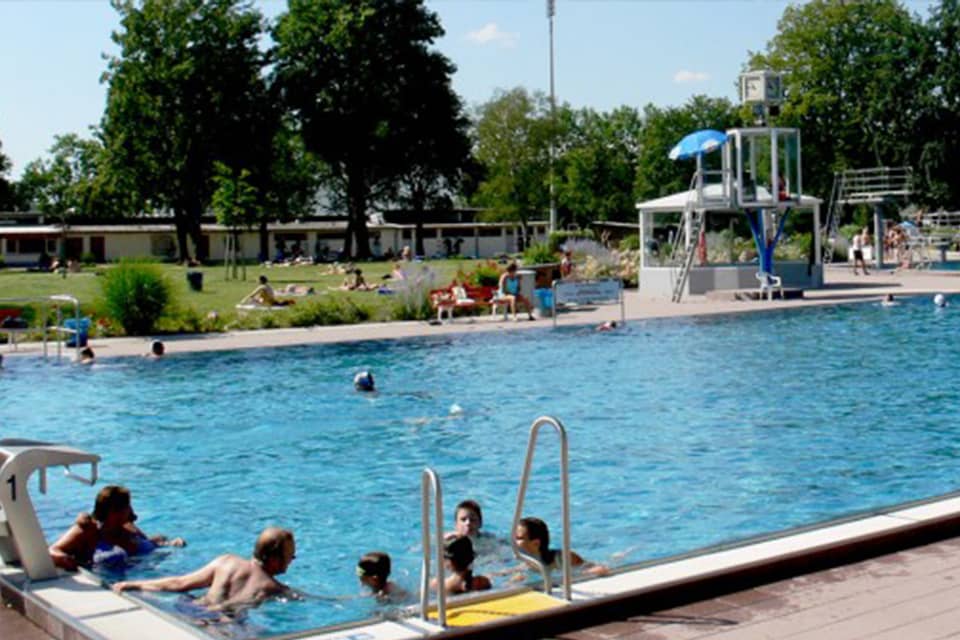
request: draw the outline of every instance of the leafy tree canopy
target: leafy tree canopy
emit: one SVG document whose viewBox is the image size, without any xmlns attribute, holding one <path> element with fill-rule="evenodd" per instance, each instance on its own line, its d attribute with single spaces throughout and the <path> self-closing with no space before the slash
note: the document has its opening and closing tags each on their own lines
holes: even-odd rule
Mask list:
<svg viewBox="0 0 960 640">
<path fill-rule="evenodd" d="M 572 114 L 573 120 L 562 154 L 563 175 L 558 190 L 558 199 L 561 209 L 571 212 L 575 222 L 584 227 L 594 220 L 636 221 L 634 187 L 642 127 L 642 121 L 637 110 L 629 107 L 622 107 L 610 113 L 597 113 L 587 108 Z"/>
<path fill-rule="evenodd" d="M 125 183 L 146 204 L 174 211 L 182 260 L 190 257 L 185 240 L 189 233 L 199 248 L 199 218 L 209 205 L 214 186 L 212 179 L 214 161 L 248 169 L 254 175 L 269 173 L 256 168 L 271 159 L 270 146 L 275 132 L 262 72 L 267 60 L 257 46 L 263 31 L 263 17 L 248 2 L 236 0 L 112 0 L 121 18 L 121 29 L 112 35 L 121 53 L 110 61 L 105 80 L 110 83 L 103 130 L 112 172 L 122 175 Z"/>
<path fill-rule="evenodd" d="M 642 200 L 660 197 L 688 189 L 695 167 L 692 161 L 675 161 L 668 158 L 669 150 L 686 135 L 696 130 L 709 128 L 721 131 L 742 125 L 737 109 L 725 98 L 718 99 L 701 96 L 694 96 L 685 106 L 661 108 L 650 104 L 644 108 L 644 123 L 640 138 L 638 168 L 635 188 L 637 197 Z"/>
<path fill-rule="evenodd" d="M 280 17 L 273 31 L 276 59 L 275 80 L 287 107 L 298 119 L 307 151 L 314 153 L 327 167 L 327 186 L 346 207 L 349 218 L 345 247 L 347 254 L 366 258 L 370 252 L 366 219 L 369 206 L 395 196 L 398 180 L 409 159 L 408 150 L 423 140 L 429 124 L 422 119 L 425 99 L 450 101 L 447 88 L 454 67 L 443 55 L 429 48 L 443 32 L 436 15 L 426 9 L 422 0 L 290 0 L 288 12 Z M 438 127 L 454 126 L 450 118 L 434 124 Z"/>
<path fill-rule="evenodd" d="M 518 87 L 509 91 L 499 91 L 492 100 L 479 107 L 475 128 L 475 156 L 484 168 L 485 176 L 473 198 L 478 205 L 488 207 L 483 217 L 494 220 L 516 220 L 525 225 L 527 221 L 546 212 L 549 206 L 549 144 L 552 131 L 549 114 L 549 101 L 543 93 L 529 93 L 526 89 Z"/>
<path fill-rule="evenodd" d="M 769 43 L 765 52 L 750 54 L 749 68 L 767 68 L 784 72 L 787 97 L 779 123 L 799 127 L 803 137 L 804 189 L 816 193 L 828 194 L 833 172 L 841 169 L 899 165 L 909 163 L 915 123 L 919 114 L 916 97 L 925 38 L 922 26 L 897 0 L 864 0 L 856 2 L 837 0 L 814 0 L 800 5 L 789 5 L 780 20 L 777 34 Z"/>
</svg>

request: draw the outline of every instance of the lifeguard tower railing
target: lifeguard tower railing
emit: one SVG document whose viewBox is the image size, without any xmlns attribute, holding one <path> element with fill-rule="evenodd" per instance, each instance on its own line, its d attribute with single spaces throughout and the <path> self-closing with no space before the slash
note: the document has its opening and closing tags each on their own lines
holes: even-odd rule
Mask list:
<svg viewBox="0 0 960 640">
<path fill-rule="evenodd" d="M 832 262 L 833 252 L 833 245 L 839 233 L 840 220 L 843 205 L 852 204 L 869 204 L 876 205 L 890 200 L 907 199 L 913 193 L 914 185 L 912 166 L 899 166 L 897 167 L 877 167 L 866 169 L 847 170 L 835 173 L 829 206 L 824 224 L 823 234 L 829 240 L 823 244 L 823 263 Z"/>
</svg>

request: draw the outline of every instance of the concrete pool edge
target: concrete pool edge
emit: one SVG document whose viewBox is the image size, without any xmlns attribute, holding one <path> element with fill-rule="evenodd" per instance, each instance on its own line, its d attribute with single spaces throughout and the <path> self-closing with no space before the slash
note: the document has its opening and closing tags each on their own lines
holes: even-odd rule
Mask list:
<svg viewBox="0 0 960 640">
<path fill-rule="evenodd" d="M 495 638 L 508 633 L 512 637 L 540 637 L 558 634 L 639 613 L 681 605 L 836 566 L 848 564 L 960 535 L 960 492 L 904 503 L 863 515 L 849 517 L 727 545 L 720 545 L 650 564 L 629 566 L 609 576 L 575 582 L 573 602 L 549 611 L 521 615 L 469 627 L 447 629 L 409 617 L 387 621 L 369 620 L 269 637 L 287 640 L 344 640 L 361 637 L 370 640 L 397 640 L 423 638 Z M 121 638 L 187 640 L 211 637 L 139 600 L 112 593 L 90 576 L 82 574 L 65 575 L 57 579 L 23 585 L 16 578 L 17 568 L 0 569 L 0 589 L 4 601 L 57 640 L 117 640 Z M 480 603 L 504 592 L 455 601 L 459 604 Z"/>
</svg>

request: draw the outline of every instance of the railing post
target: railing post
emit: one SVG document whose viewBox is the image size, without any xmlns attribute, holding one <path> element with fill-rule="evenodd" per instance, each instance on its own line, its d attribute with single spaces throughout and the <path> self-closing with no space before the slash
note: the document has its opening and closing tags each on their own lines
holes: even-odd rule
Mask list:
<svg viewBox="0 0 960 640">
<path fill-rule="evenodd" d="M 442 490 L 439 477 L 433 469 L 425 467 L 421 477 L 421 497 L 422 541 L 423 553 L 421 573 L 421 596 L 420 600 L 421 616 L 424 621 L 429 621 L 430 565 L 431 542 L 430 535 L 430 498 L 431 488 L 434 497 L 435 515 L 434 513 L 436 542 L 438 621 L 441 627 L 446 627 L 446 604 L 443 538 L 442 509 Z"/>
<path fill-rule="evenodd" d="M 572 600 L 572 582 L 569 499 L 569 474 L 568 447 L 566 431 L 559 419 L 548 416 L 541 416 L 534 421 L 531 426 L 526 456 L 520 483 L 513 521 L 510 533 L 511 545 L 516 556 L 539 569 L 544 581 L 544 590 L 549 595 L 553 589 L 549 568 L 545 566 L 540 558 L 536 558 L 522 550 L 517 543 L 514 534 L 522 516 L 523 506 L 539 430 L 543 425 L 550 425 L 556 430 L 560 439 L 561 493 L 562 546 L 561 550 L 564 599 Z"/>
</svg>

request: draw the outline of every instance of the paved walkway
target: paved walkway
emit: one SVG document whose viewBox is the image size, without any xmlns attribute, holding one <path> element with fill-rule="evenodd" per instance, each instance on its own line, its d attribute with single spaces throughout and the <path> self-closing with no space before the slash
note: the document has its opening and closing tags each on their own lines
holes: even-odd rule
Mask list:
<svg viewBox="0 0 960 640">
<path fill-rule="evenodd" d="M 960 637 L 960 539 L 952 539 L 850 565 L 819 572 L 668 610 L 654 612 L 559 636 L 559 640 L 689 640 L 698 639 L 723 640 L 930 640 Z"/>
<path fill-rule="evenodd" d="M 773 301 L 738 301 L 708 300 L 702 296 L 691 296 L 678 305 L 666 300 L 644 300 L 634 291 L 628 291 L 625 297 L 626 316 L 629 320 L 762 311 L 771 309 L 857 302 L 879 298 L 888 293 L 898 295 L 933 294 L 937 292 L 960 293 L 960 272 L 908 272 L 900 273 L 871 271 L 869 276 L 853 276 L 847 267 L 830 267 L 827 274 L 827 285 L 824 289 L 806 292 L 803 300 Z M 414 337 L 419 336 L 542 328 L 551 324 L 551 319 L 505 323 L 500 316 L 458 317 L 454 323 L 436 326 L 423 322 L 370 323 L 359 325 L 281 329 L 163 337 L 168 354 L 191 351 L 205 351 Z M 111 338 L 94 340 L 90 343 L 99 357 L 132 356 L 147 354 L 150 338 Z M 603 305 L 562 314 L 558 319 L 560 325 L 589 325 L 619 318 L 620 311 L 617 305 Z M 3 346 L 4 357 L 36 354 L 40 349 L 40 344 L 22 344 L 17 352 Z"/>
<path fill-rule="evenodd" d="M 52 638 L 38 627 L 28 620 L 15 610 L 7 607 L 4 602 L 0 608 L 0 637 L 4 640 L 52 640 Z"/>
</svg>

